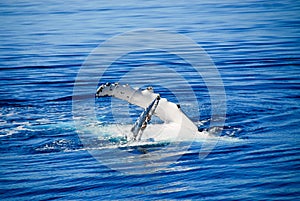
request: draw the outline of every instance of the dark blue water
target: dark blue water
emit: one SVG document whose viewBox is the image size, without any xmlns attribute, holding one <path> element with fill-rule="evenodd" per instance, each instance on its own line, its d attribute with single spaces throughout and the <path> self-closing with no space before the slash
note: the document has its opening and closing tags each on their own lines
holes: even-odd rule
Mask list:
<svg viewBox="0 0 300 201">
<path fill-rule="evenodd" d="M 114 3 L 103 1 L 60 1 L 54 0 L 38 2 L 17 1 L 1 1 L 0 6 L 0 116 L 0 200 L 201 200 L 300 200 L 300 120 L 300 3 L 296 1 L 188 1 L 129 1 L 125 3 Z M 94 158 L 82 143 L 74 125 L 72 113 L 72 102 L 73 86 L 78 72 L 89 53 L 102 42 L 114 36 L 138 28 L 160 28 L 179 33 L 191 38 L 206 50 L 220 72 L 226 92 L 227 109 L 225 126 L 222 135 L 233 139 L 229 141 L 220 141 L 206 158 L 199 160 L 198 153 L 201 145 L 196 143 L 178 159 L 164 168 L 142 174 L 123 174 L 108 167 Z M 170 61 L 168 56 L 140 52 L 118 62 L 120 70 L 107 75 L 107 79 L 116 79 L 135 61 L 135 65 L 148 65 L 149 61 L 160 64 L 178 66 L 183 64 L 176 60 Z M 191 75 L 195 91 L 204 99 L 199 99 L 201 119 L 194 119 L 193 110 L 183 107 L 186 113 L 196 122 L 209 122 L 211 107 L 205 86 L 201 80 L 197 83 Z M 110 124 L 110 117 L 103 115 L 100 120 L 106 124 Z M 165 90 L 165 97 L 173 98 L 172 94 Z M 96 148 L 100 145 L 91 142 L 91 148 Z M 119 158 L 112 158 L 111 162 L 116 163 Z M 210 125 L 203 124 L 204 130 Z M 160 84 L 162 92 L 165 88 Z"/>
</svg>

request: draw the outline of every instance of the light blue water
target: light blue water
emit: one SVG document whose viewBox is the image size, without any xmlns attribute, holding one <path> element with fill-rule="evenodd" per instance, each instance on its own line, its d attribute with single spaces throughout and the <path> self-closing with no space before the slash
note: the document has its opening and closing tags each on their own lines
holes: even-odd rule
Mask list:
<svg viewBox="0 0 300 201">
<path fill-rule="evenodd" d="M 188 1 L 128 1 L 124 3 L 118 3 L 91 1 L 63 1 L 51 0 L 43 2 L 17 1 L 5 1 L 0 3 L 0 107 L 0 196 L 1 200 L 182 200 L 296 200 L 300 198 L 300 148 L 299 143 L 300 85 L 300 3 L 296 1 Z M 226 123 L 222 135 L 236 139 L 232 142 L 220 141 L 209 155 L 204 159 L 199 159 L 198 154 L 201 144 L 195 143 L 176 161 L 162 170 L 133 175 L 122 174 L 109 168 L 94 158 L 82 144 L 75 128 L 72 116 L 72 97 L 74 81 L 78 72 L 89 53 L 102 42 L 118 34 L 138 28 L 160 28 L 183 34 L 191 38 L 204 48 L 213 60 L 221 75 L 226 92 L 227 102 Z M 159 64 L 185 67 L 181 62 L 164 54 L 151 54 L 140 52 L 128 56 L 114 64 L 120 65 L 120 70 L 107 75 L 107 80 L 114 80 L 133 65 Z M 196 120 L 193 111 L 195 105 L 182 108 L 195 121 L 206 122 L 210 117 L 210 104 L 206 88 L 201 80 L 197 83 L 191 75 L 190 79 L 199 97 L 201 118 Z M 111 122 L 110 115 L 106 112 L 97 114 L 105 125 Z M 165 97 L 172 99 L 173 95 L 160 85 L 161 92 L 165 92 Z M 112 153 L 119 148 L 104 149 L 104 153 Z M 91 142 L 90 149 L 99 147 L 98 142 Z M 119 158 L 112 158 L 111 163 L 118 163 Z M 96 101 L 97 107 L 101 108 L 101 103 Z M 205 123 L 202 127 L 207 128 L 209 124 Z"/>
</svg>

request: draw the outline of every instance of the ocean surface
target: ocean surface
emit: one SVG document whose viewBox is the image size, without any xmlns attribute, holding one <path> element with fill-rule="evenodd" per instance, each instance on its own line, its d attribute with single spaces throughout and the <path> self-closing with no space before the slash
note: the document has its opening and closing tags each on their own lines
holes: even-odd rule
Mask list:
<svg viewBox="0 0 300 201">
<path fill-rule="evenodd" d="M 6 0 L 0 1 L 0 200 L 231 200 L 300 200 L 300 194 L 300 2 L 291 0 L 273 1 L 264 0 L 192 1 L 142 1 L 132 0 L 123 2 L 111 1 L 50 1 Z M 73 91 L 78 73 L 91 52 L 102 43 L 117 35 L 137 29 L 160 29 L 183 35 L 191 39 L 205 50 L 219 71 L 226 94 L 226 115 L 224 128 L 213 148 L 206 157 L 198 157 L 203 144 L 202 140 L 186 143 L 171 143 L 127 146 L 111 134 L 131 125 L 142 110 L 111 98 L 97 99 L 93 98 L 98 124 L 85 125 L 95 133 L 111 133 L 106 138 L 94 137 L 84 142 L 73 117 Z M 189 65 L 174 55 L 162 51 L 144 50 L 125 55 L 114 62 L 109 71 L 102 75 L 100 82 L 116 82 L 132 69 L 145 70 L 147 66 L 162 66 L 179 70 L 196 95 L 198 105 L 186 98 L 179 102 L 183 111 L 204 131 L 212 129 L 211 118 L 212 106 L 208 89 L 203 80 L 195 78 L 195 71 L 190 71 Z M 178 101 L 169 86 L 181 86 L 181 82 L 165 82 L 163 78 L 153 84 L 156 91 L 169 100 Z M 129 75 L 125 80 L 130 78 L 131 84 L 139 83 L 140 87 L 148 86 L 152 79 L 146 79 L 150 72 L 142 78 Z M 116 106 L 126 106 L 130 111 L 129 119 Z M 131 169 L 129 174 L 115 167 Z M 127 46 L 120 46 L 116 49 L 126 50 Z M 122 153 L 131 153 L 123 158 Z M 112 114 L 110 104 L 116 112 Z"/>
</svg>

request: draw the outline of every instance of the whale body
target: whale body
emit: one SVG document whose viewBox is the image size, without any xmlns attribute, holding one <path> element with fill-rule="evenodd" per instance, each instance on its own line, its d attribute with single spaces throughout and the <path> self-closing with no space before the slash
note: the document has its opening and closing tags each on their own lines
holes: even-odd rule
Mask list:
<svg viewBox="0 0 300 201">
<path fill-rule="evenodd" d="M 198 133 L 198 127 L 187 117 L 185 113 L 183 113 L 178 105 L 174 103 L 169 101 L 165 98 L 161 98 L 160 94 L 154 93 L 153 87 L 148 87 L 144 90 L 137 88 L 133 88 L 127 84 L 123 85 L 116 83 L 112 84 L 110 83 L 106 83 L 99 86 L 96 92 L 96 97 L 103 97 L 108 96 L 120 99 L 128 102 L 128 103 L 136 105 L 145 109 L 145 111 L 152 102 L 158 97 L 160 97 L 160 101 L 157 105 L 153 115 L 161 119 L 165 124 L 170 124 L 175 126 L 177 134 L 183 131 L 185 133 Z"/>
</svg>

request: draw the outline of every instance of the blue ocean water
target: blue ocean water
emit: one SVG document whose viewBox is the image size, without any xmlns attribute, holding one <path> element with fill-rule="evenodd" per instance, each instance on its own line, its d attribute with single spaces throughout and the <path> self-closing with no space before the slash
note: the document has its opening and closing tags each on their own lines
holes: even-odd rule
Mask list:
<svg viewBox="0 0 300 201">
<path fill-rule="evenodd" d="M 300 198 L 300 140 L 299 136 L 300 102 L 300 3 L 296 1 L 254 1 L 250 0 L 242 1 L 233 0 L 225 1 L 139 1 L 133 0 L 120 3 L 103 1 L 60 1 L 54 0 L 38 2 L 16 0 L 0 2 L 0 104 L 1 108 L 0 131 L 0 200 L 181 200 L 296 200 Z M 75 79 L 87 56 L 101 43 L 123 32 L 143 28 L 152 28 L 169 30 L 189 37 L 198 43 L 207 52 L 220 72 L 225 87 L 227 104 L 226 121 L 222 135 L 233 140 L 219 141 L 210 154 L 204 159 L 199 159 L 199 144 L 195 143 L 178 159 L 164 168 L 142 174 L 123 174 L 96 160 L 82 143 L 75 127 L 72 114 L 72 98 Z M 162 53 L 150 54 L 146 52 L 139 52 L 115 63 L 116 70 L 106 76 L 109 81 L 117 79 L 133 65 L 145 65 L 154 63 L 167 66 L 184 66 L 181 61 L 175 60 Z M 192 82 L 199 98 L 200 119 L 194 116 L 193 110 L 194 106 L 183 105 L 183 111 L 196 122 L 202 122 L 201 128 L 207 129 L 210 116 L 211 108 L 206 88 L 201 80 L 197 81 L 191 76 L 188 80 Z M 99 117 L 104 125 L 111 123 L 111 116 L 104 111 Z M 166 98 L 175 98 L 168 90 L 159 85 Z M 91 150 L 100 146 L 97 142 L 91 142 Z M 119 148 L 115 147 L 104 151 L 107 155 Z M 112 158 L 111 163 L 119 163 L 119 158 Z M 97 107 L 101 110 L 101 104 L 97 101 Z"/>
</svg>

